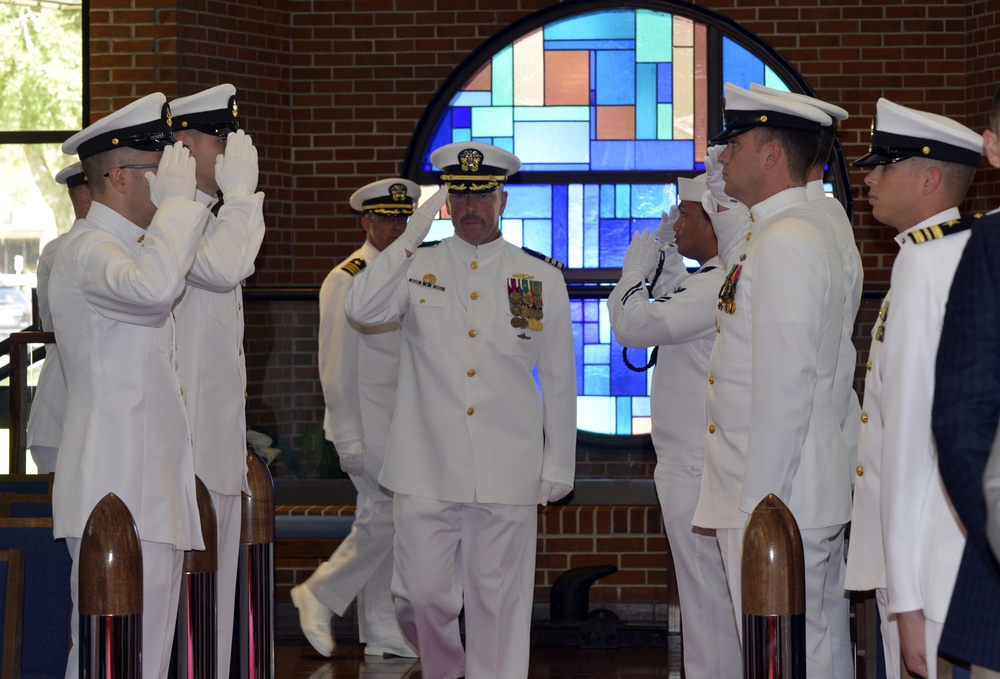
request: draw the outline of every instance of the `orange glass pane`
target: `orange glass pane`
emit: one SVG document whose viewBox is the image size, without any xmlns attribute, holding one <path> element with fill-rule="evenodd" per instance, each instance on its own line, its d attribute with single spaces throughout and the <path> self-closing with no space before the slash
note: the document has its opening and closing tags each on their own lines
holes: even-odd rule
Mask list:
<svg viewBox="0 0 1000 679">
<path fill-rule="evenodd" d="M 567 105 L 589 105 L 590 91 L 589 73 L 590 55 L 589 51 L 545 51 L 545 104 L 550 106 Z"/>
<path fill-rule="evenodd" d="M 635 139 L 635 106 L 596 106 L 596 139 L 601 140 L 630 140 Z"/>
</svg>

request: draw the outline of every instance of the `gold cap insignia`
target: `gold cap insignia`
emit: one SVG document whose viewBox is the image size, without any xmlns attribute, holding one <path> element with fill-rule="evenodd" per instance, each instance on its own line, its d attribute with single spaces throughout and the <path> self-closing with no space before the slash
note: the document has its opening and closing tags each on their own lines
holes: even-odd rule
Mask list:
<svg viewBox="0 0 1000 679">
<path fill-rule="evenodd" d="M 930 147 L 929 146 L 925 146 L 922 148 L 922 152 L 924 155 L 928 155 L 931 151 Z"/>
<path fill-rule="evenodd" d="M 480 163 L 481 163 L 484 157 L 482 153 L 475 149 L 465 149 L 458 154 L 458 159 L 461 164 L 461 168 L 463 172 L 478 172 Z"/>
<path fill-rule="evenodd" d="M 393 201 L 399 202 L 405 200 L 407 195 L 406 186 L 400 183 L 390 185 L 389 190 L 390 195 Z"/>
<path fill-rule="evenodd" d="M 759 118 L 759 122 L 764 123 L 765 123 L 769 120 L 768 119 L 767 115 L 761 115 Z"/>
<path fill-rule="evenodd" d="M 165 120 L 168 127 L 172 127 L 172 114 L 169 105 L 165 104 L 164 107 Z"/>
<path fill-rule="evenodd" d="M 234 98 L 232 102 L 232 106 L 231 108 L 233 117 L 236 118 L 238 115 L 238 105 L 236 99 Z"/>
<path fill-rule="evenodd" d="M 118 145 L 119 143 L 119 139 L 117 138 L 113 138 L 110 142 L 114 145 Z"/>
</svg>

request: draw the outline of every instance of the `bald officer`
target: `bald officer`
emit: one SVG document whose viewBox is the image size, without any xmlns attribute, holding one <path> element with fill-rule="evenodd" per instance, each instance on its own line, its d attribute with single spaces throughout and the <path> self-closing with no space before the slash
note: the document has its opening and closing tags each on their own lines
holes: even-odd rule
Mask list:
<svg viewBox="0 0 1000 679">
<path fill-rule="evenodd" d="M 183 292 L 174 309 L 179 373 L 184 391 L 188 417 L 192 431 L 195 471 L 212 495 L 217 521 L 218 560 L 217 591 L 218 638 L 218 676 L 228 677 L 231 656 L 241 524 L 241 492 L 245 490 L 246 428 L 245 414 L 246 372 L 243 345 L 244 314 L 242 304 L 242 282 L 254 272 L 254 262 L 266 230 L 262 213 L 264 194 L 256 191 L 258 172 L 257 153 L 250 137 L 240 128 L 235 86 L 223 84 L 171 102 L 175 136 L 186 144 L 197 163 L 197 201 L 212 211 Z"/>
<path fill-rule="evenodd" d="M 316 651 L 329 657 L 335 647 L 330 621 L 333 613 L 342 616 L 353 599 L 358 596 L 359 634 L 367 655 L 416 657 L 416 653 L 401 634 L 390 589 L 393 569 L 393 540 L 392 495 L 379 485 L 378 477 L 383 464 L 395 400 L 399 369 L 400 327 L 398 321 L 374 327 L 363 327 L 348 318 L 343 307 L 353 280 L 402 234 L 421 194 L 420 187 L 408 179 L 392 178 L 367 184 L 350 197 L 351 208 L 361 213 L 361 226 L 367 236 L 363 245 L 329 273 L 320 290 L 319 367 L 326 409 L 324 425 L 327 440 L 334 442 L 342 469 L 348 473 L 357 490 L 356 514 L 351 532 L 326 563 L 322 564 L 305 583 L 292 589 L 291 597 L 299 612 L 301 628 Z"/>
<path fill-rule="evenodd" d="M 846 294 L 842 249 L 827 220 L 811 208 L 805 186 L 817 154 L 821 127 L 832 125 L 831 117 L 814 106 L 754 92 L 726 83 L 725 131 L 712 141 L 727 144 L 720 156 L 726 193 L 748 206 L 752 224 L 743 244 L 733 253 L 717 303 L 718 333 L 709 365 L 707 447 L 704 473 L 694 525 L 716 529 L 739 622 L 743 622 L 740 585 L 743 532 L 750 513 L 771 492 L 789 506 L 801 529 L 805 560 L 806 608 L 806 664 L 810 677 L 834 677 L 844 662 L 835 657 L 835 640 L 847 634 L 847 609 L 841 605 L 844 527 L 850 514 L 849 460 L 836 404 L 842 400 L 835 383 Z"/>
<path fill-rule="evenodd" d="M 60 248 L 52 268 L 49 289 L 54 330 L 59 339 L 68 391 L 68 403 L 53 492 L 54 537 L 65 538 L 74 563 L 71 580 L 74 608 L 77 603 L 78 554 L 85 524 L 93 508 L 108 493 L 114 492 L 127 506 L 138 530 L 143 560 L 143 601 L 142 652 L 144 679 L 166 677 L 176 617 L 184 550 L 204 548 L 196 499 L 192 446 L 181 386 L 175 371 L 174 323 L 171 313 L 211 213 L 195 199 L 195 163 L 181 143 L 174 144 L 166 98 L 160 92 L 145 97 L 87 127 L 64 142 L 63 152 L 79 154 L 95 198 L 87 217 L 76 222 Z M 66 677 L 78 676 L 77 619 L 72 615 L 72 646 Z"/>
<path fill-rule="evenodd" d="M 983 151 L 982 136 L 949 118 L 905 107 L 883 98 L 878 100 L 870 152 L 853 163 L 871 169 L 865 177 L 874 218 L 898 231 L 895 241 L 901 246 L 892 270 L 890 290 L 883 301 L 873 335 L 867 373 L 856 478 L 847 587 L 860 590 L 874 589 L 880 610 L 887 672 L 898 673 L 901 659 L 909 672 L 932 679 L 937 676 L 937 648 L 965 543 L 964 531 L 943 487 L 931 425 L 936 355 L 950 286 L 974 219 L 961 219 L 959 210 Z"/>
<path fill-rule="evenodd" d="M 708 187 L 704 174 L 693 179 L 678 178 L 679 217 L 668 235 L 661 226 L 658 243 L 652 243 L 653 234 L 636 234 L 626 253 L 621 279 L 608 298 L 610 321 L 617 340 L 627 347 L 658 346 L 651 390 L 652 437 L 657 456 L 654 477 L 677 578 L 682 617 L 685 676 L 738 679 L 742 674 L 742 657 L 723 563 L 714 531 L 695 529 L 692 525 L 704 464 L 704 433 L 708 425 L 705 404 L 709 358 L 716 335 L 715 302 L 725 274 L 713 225 L 701 204 Z M 661 290 L 654 289 L 655 301 L 649 301 L 645 285 L 658 263 L 661 250 L 664 258 L 663 273 L 676 272 Z M 691 275 L 686 270 L 681 256 L 701 262 L 702 266 Z"/>
<path fill-rule="evenodd" d="M 347 301 L 347 314 L 364 326 L 402 322 L 401 364 L 396 406 L 380 483 L 394 493 L 395 551 L 394 594 L 402 630 L 420 653 L 423 676 L 429 679 L 480 678 L 514 679 L 527 677 L 538 502 L 556 501 L 571 491 L 575 468 L 575 367 L 567 291 L 561 272 L 546 260 L 507 243 L 501 236 L 499 220 L 508 199 L 503 184 L 521 165 L 516 156 L 497 147 L 475 142 L 459 142 L 436 149 L 430 158 L 447 186 L 416 211 L 436 214 L 446 199 L 456 234 L 433 246 L 419 248 L 431 221 L 417 220 L 355 281 Z M 464 602 L 467 647 L 463 651 L 458 620 Z"/>
<path fill-rule="evenodd" d="M 32 401 L 27 428 L 27 444 L 39 474 L 54 472 L 61 438 L 66 406 L 66 387 L 57 343 L 46 344 L 46 358 L 39 376 L 35 396 Z M 36 275 L 37 279 L 36 287 L 41 329 L 51 332 L 53 327 L 48 294 L 48 282 L 52 264 L 66 234 L 61 234 L 47 244 L 40 254 Z M 59 171 L 55 177 L 57 183 L 66 186 L 73 206 L 76 220 L 84 218 L 89 211 L 92 199 L 86 177 L 81 164 L 78 160 Z"/>
</svg>

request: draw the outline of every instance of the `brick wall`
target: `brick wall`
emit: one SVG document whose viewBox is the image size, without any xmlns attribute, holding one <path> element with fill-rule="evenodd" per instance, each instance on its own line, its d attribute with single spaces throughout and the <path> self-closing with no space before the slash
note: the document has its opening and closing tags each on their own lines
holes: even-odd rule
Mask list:
<svg viewBox="0 0 1000 679">
<path fill-rule="evenodd" d="M 539 507 L 535 587 L 535 602 L 549 602 L 552 583 L 569 568 L 613 564 L 619 571 L 601 579 L 591 588 L 591 609 L 614 603 L 634 605 L 657 602 L 660 607 L 630 612 L 643 620 L 660 620 L 666 623 L 669 631 L 679 631 L 679 606 L 671 556 L 658 507 L 616 506 L 566 506 Z M 340 543 L 341 539 L 287 538 L 276 542 L 276 598 L 288 601 L 290 588 L 305 581 L 321 562 L 326 561 Z M 277 506 L 276 513 L 280 515 L 325 515 L 340 516 L 353 515 L 354 506 Z"/>
<path fill-rule="evenodd" d="M 350 193 L 365 182 L 398 173 L 411 136 L 424 109 L 447 76 L 486 39 L 510 23 L 554 2 L 543 0 L 263 0 L 250 4 L 224 0 L 190 0 L 177 7 L 159 9 L 153 0 L 91 0 L 91 114 L 95 118 L 157 88 L 172 99 L 227 80 L 240 90 L 241 113 L 259 148 L 269 230 L 250 284 L 318 286 L 331 266 L 357 246 L 363 235 L 347 203 Z M 700 0 L 695 3 L 736 21 L 768 42 L 798 69 L 820 97 L 843 105 L 852 115 L 841 127 L 841 140 L 849 160 L 866 151 L 876 98 L 884 95 L 900 103 L 946 113 L 980 130 L 985 125 L 989 100 L 998 83 L 1000 10 L 992 0 L 880 0 L 846 0 L 834 4 L 814 0 Z M 251 422 L 281 426 L 292 441 L 322 420 L 315 368 L 315 325 L 283 325 L 315 322 L 305 304 L 281 312 L 249 302 L 247 319 Z M 866 204 L 862 173 L 852 172 L 856 230 L 869 288 L 885 287 L 896 248 L 889 230 L 875 223 Z M 988 209 L 1000 202 L 1000 170 L 981 171 L 965 208 Z M 606 463 L 599 453 L 586 461 L 597 470 Z M 862 333 L 858 337 L 862 366 L 868 338 Z"/>
</svg>

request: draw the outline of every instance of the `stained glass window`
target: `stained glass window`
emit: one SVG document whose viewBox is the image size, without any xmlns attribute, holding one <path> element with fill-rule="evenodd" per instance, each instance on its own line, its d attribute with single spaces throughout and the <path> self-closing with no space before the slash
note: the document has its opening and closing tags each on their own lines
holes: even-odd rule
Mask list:
<svg viewBox="0 0 1000 679">
<path fill-rule="evenodd" d="M 448 142 L 472 140 L 494 144 L 515 153 L 522 161 L 521 171 L 506 186 L 509 196 L 501 224 L 505 239 L 565 262 L 572 297 L 572 305 L 578 389 L 579 428 L 604 434 L 635 434 L 649 432 L 649 373 L 633 373 L 623 363 L 603 299 L 614 280 L 633 231 L 657 227 L 662 213 L 677 202 L 676 178 L 702 173 L 708 138 L 721 128 L 723 83 L 729 81 L 746 88 L 752 81 L 779 89 L 803 91 L 806 86 L 792 69 L 756 38 L 706 10 L 683 4 L 663 3 L 674 11 L 619 7 L 584 10 L 577 14 L 546 20 L 545 9 L 515 35 L 501 34 L 441 91 L 411 149 L 410 174 L 429 185 L 435 176 L 429 153 Z M 443 238 L 454 233 L 450 221 L 437 220 L 428 238 Z"/>
</svg>

